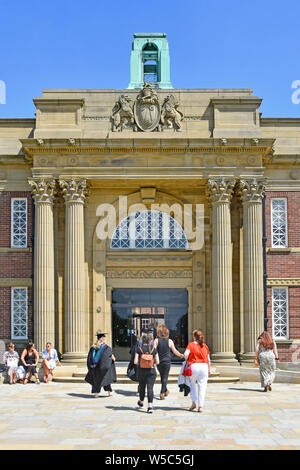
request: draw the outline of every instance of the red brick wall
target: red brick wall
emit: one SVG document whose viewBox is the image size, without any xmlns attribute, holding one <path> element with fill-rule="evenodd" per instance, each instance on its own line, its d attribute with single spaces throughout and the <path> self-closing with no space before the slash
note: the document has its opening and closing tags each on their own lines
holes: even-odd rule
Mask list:
<svg viewBox="0 0 300 470">
<path fill-rule="evenodd" d="M 0 287 L 0 300 L 1 298 L 0 307 L 0 338 L 10 339 L 11 333 L 11 319 L 10 315 L 11 303 L 11 288 L 9 287 Z M 0 357 L 0 363 L 1 361 L 2 357 L 1 359 Z"/>
<path fill-rule="evenodd" d="M 288 227 L 288 248 L 300 247 L 300 192 L 288 191 L 286 192 L 267 192 L 266 203 L 266 219 L 267 247 L 271 247 L 271 198 L 287 198 Z M 267 252 L 267 272 L 268 278 L 291 278 L 296 277 L 300 278 L 300 253 L 278 252 Z M 289 287 L 289 335 L 290 339 L 300 339 L 300 287 Z M 292 361 L 292 355 L 297 347 L 290 344 L 281 344 L 278 344 L 279 357 L 281 361 Z M 269 304 L 268 305 L 268 328 L 272 333 L 272 289 L 268 287 L 267 292 Z M 300 356 L 297 360 L 300 361 Z"/>
<path fill-rule="evenodd" d="M 13 191 L 15 192 L 2 191 L 0 195 L 0 248 L 11 248 L 11 199 L 19 197 L 22 198 L 26 197 L 28 202 L 27 205 L 27 247 L 32 247 L 32 206 L 31 193 L 27 192 Z M 32 252 L 18 252 L 18 249 L 14 249 L 14 251 L 5 253 L 0 253 L 0 278 L 32 278 Z M 0 287 L 0 338 L 10 339 L 11 331 L 11 288 L 9 287 Z M 32 335 L 32 289 L 28 288 L 28 333 L 30 339 Z"/>
</svg>

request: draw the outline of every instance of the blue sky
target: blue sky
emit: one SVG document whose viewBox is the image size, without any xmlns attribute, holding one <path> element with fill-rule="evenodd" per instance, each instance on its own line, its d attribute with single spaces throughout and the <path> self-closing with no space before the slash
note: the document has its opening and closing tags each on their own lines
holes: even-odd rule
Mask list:
<svg viewBox="0 0 300 470">
<path fill-rule="evenodd" d="M 145 1 L 61 0 L 2 0 L 0 4 L 0 79 L 6 83 L 6 104 L 0 104 L 0 117 L 34 117 L 33 97 L 41 96 L 42 88 L 127 88 L 129 81 L 129 61 L 133 32 L 166 32 L 169 42 L 171 61 L 171 82 L 175 88 L 253 88 L 254 94 L 264 99 L 261 108 L 263 116 L 282 117 L 300 117 L 300 106 L 292 103 L 292 82 L 300 79 L 300 27 L 300 0 L 243 0 L 199 0 Z"/>
</svg>

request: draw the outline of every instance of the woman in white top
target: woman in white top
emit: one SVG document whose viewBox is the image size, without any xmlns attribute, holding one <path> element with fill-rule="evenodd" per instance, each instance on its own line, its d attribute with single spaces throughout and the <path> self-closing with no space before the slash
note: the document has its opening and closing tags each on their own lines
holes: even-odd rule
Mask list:
<svg viewBox="0 0 300 470">
<path fill-rule="evenodd" d="M 16 381 L 16 376 L 18 368 L 19 356 L 19 355 L 14 349 L 14 345 L 11 341 L 8 345 L 8 351 L 5 352 L 3 357 L 3 361 L 6 366 L 8 371 L 9 381 L 10 384 L 14 383 L 15 385 Z"/>
<path fill-rule="evenodd" d="M 47 383 L 49 379 L 49 377 L 48 379 L 49 373 L 53 376 L 53 371 L 58 363 L 60 367 L 62 365 L 61 364 L 58 357 L 56 349 L 53 348 L 51 342 L 47 342 L 46 347 L 46 349 L 44 349 L 42 354 L 43 364 L 44 374 L 45 372 L 44 382 Z"/>
</svg>

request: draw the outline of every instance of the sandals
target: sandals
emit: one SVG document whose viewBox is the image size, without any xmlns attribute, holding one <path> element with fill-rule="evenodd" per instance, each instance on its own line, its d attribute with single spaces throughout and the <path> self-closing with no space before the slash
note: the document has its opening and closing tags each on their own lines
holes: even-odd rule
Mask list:
<svg viewBox="0 0 300 470">
<path fill-rule="evenodd" d="M 44 382 L 47 383 L 48 383 L 49 380 L 48 375 L 48 373 L 44 378 Z"/>
<path fill-rule="evenodd" d="M 192 403 L 192 405 L 189 409 L 189 411 L 193 411 L 196 407 L 196 404 L 194 403 Z"/>
<path fill-rule="evenodd" d="M 198 407 L 198 412 L 203 412 L 203 408 L 202 407 Z"/>
</svg>

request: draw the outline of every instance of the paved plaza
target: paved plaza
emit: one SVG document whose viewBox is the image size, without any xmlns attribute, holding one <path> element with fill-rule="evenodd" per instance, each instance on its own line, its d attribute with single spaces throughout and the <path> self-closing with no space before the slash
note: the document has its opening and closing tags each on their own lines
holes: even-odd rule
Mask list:
<svg viewBox="0 0 300 470">
<path fill-rule="evenodd" d="M 179 393 L 176 385 L 170 385 L 171 394 L 164 402 L 154 398 L 155 412 L 149 416 L 144 410 L 137 410 L 136 384 L 128 385 L 114 384 L 115 394 L 111 397 L 107 397 L 105 392 L 96 400 L 90 393 L 90 386 L 85 384 L 48 383 L 50 384 L 6 385 L 0 385 L 0 449 L 170 449 L 300 449 L 300 385 L 274 384 L 272 393 L 264 394 L 256 383 L 220 384 L 208 384 L 205 413 L 189 412 L 190 400 Z M 156 398 L 160 395 L 158 383 L 155 387 Z"/>
</svg>

